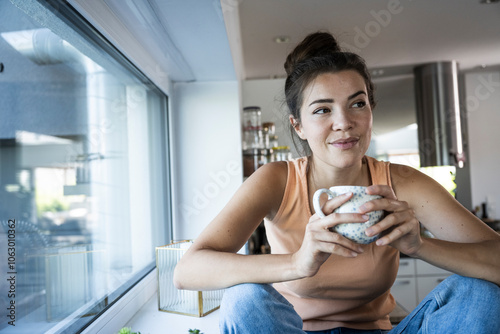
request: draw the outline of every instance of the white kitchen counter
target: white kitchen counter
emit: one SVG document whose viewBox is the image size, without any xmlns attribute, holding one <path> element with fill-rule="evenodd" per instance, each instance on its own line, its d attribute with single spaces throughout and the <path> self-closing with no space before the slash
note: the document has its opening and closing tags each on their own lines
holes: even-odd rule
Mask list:
<svg viewBox="0 0 500 334">
<path fill-rule="evenodd" d="M 199 329 L 201 333 L 208 334 L 219 334 L 218 326 L 219 312 L 217 310 L 201 318 L 181 315 L 158 311 L 158 305 L 157 292 L 150 299 L 128 322 L 124 327 L 131 327 L 133 332 L 139 332 L 142 334 L 188 334 L 189 329 Z"/>
</svg>

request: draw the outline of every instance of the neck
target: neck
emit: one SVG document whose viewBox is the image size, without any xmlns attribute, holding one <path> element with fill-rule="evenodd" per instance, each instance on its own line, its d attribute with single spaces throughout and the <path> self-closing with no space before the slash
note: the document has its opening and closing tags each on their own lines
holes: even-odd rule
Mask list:
<svg viewBox="0 0 500 334">
<path fill-rule="evenodd" d="M 333 186 L 346 185 L 350 185 L 369 186 L 371 182 L 367 165 L 366 164 L 363 158 L 354 164 L 344 167 L 339 167 L 328 165 L 322 161 L 318 161 L 311 157 L 309 164 L 308 178 L 310 191 L 313 192 L 318 189 L 323 188 L 328 188 Z"/>
</svg>

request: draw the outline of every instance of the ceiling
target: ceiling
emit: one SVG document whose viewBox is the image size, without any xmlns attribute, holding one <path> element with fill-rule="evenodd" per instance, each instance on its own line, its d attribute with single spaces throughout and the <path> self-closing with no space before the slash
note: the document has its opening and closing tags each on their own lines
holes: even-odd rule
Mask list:
<svg viewBox="0 0 500 334">
<path fill-rule="evenodd" d="M 317 31 L 328 31 L 334 34 L 345 50 L 358 53 L 365 59 L 375 81 L 377 106 L 374 112 L 374 135 L 383 134 L 403 127 L 416 121 L 414 101 L 412 69 L 415 65 L 428 62 L 456 60 L 462 71 L 500 64 L 500 3 L 483 4 L 478 0 L 370 0 L 221 0 L 222 7 L 238 2 L 242 55 L 241 77 L 246 80 L 285 77 L 283 64 L 287 55 L 307 34 Z M 275 37 L 285 37 L 289 42 L 275 43 Z"/>
<path fill-rule="evenodd" d="M 370 0 L 239 0 L 240 29 L 244 63 L 244 79 L 279 77 L 284 76 L 283 64 L 287 54 L 308 34 L 320 30 L 329 31 L 335 35 L 344 49 L 358 53 L 365 58 L 368 66 L 373 69 L 445 60 L 457 60 L 462 69 L 469 69 L 473 67 L 500 63 L 500 3 L 481 4 L 479 0 Z M 289 43 L 275 43 L 274 38 L 281 36 L 289 36 Z M 222 0 L 222 4 L 237 0 Z"/>
</svg>

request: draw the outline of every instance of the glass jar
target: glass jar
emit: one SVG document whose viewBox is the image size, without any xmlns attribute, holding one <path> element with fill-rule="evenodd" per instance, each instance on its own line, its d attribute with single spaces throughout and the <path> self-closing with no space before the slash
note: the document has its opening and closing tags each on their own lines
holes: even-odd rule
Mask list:
<svg viewBox="0 0 500 334">
<path fill-rule="evenodd" d="M 256 106 L 251 106 L 249 107 L 245 107 L 243 110 L 243 131 L 253 131 L 262 130 L 261 113 L 261 108 Z"/>
<path fill-rule="evenodd" d="M 244 131 L 243 136 L 243 150 L 252 149 L 260 149 L 265 147 L 264 144 L 264 139 L 263 135 L 262 130 L 250 130 L 248 131 Z"/>
</svg>

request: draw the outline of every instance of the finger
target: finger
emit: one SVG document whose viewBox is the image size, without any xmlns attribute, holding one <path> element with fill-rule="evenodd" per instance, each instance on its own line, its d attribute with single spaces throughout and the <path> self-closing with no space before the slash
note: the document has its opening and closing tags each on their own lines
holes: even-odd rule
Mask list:
<svg viewBox="0 0 500 334">
<path fill-rule="evenodd" d="M 345 203 L 351 198 L 352 198 L 353 194 L 352 192 L 349 192 L 335 197 L 329 200 L 323 205 L 322 210 L 323 212 L 326 216 L 330 214 L 336 209 Z"/>
<path fill-rule="evenodd" d="M 405 235 L 410 233 L 413 229 L 413 224 L 409 222 L 407 222 L 407 223 L 399 225 L 393 228 L 389 233 L 385 235 L 381 238 L 376 241 L 376 244 L 380 246 L 387 245 L 404 236 Z"/>
<path fill-rule="evenodd" d="M 383 197 L 393 199 L 397 199 L 397 198 L 392 188 L 386 185 L 374 185 L 367 187 L 366 192 L 367 194 L 372 195 L 379 195 Z"/>
<path fill-rule="evenodd" d="M 339 243 L 327 242 L 318 242 L 318 248 L 321 252 L 333 254 L 338 255 L 345 257 L 355 257 L 362 253 L 362 250 L 356 249 L 354 250 Z"/>
<path fill-rule="evenodd" d="M 325 231 L 323 232 L 318 232 L 315 236 L 316 240 L 320 242 L 323 246 L 329 249 L 334 249 L 337 251 L 339 249 L 325 244 L 336 244 L 349 251 L 358 254 L 363 253 L 364 249 L 361 245 L 350 240 L 337 233 L 330 231 Z M 342 254 L 346 254 L 342 250 Z"/>
<path fill-rule="evenodd" d="M 360 252 L 353 251 L 346 248 L 341 245 L 333 243 L 320 243 L 322 249 L 321 251 L 325 253 L 328 253 L 340 256 L 351 258 L 357 257 L 360 253 Z"/>
<path fill-rule="evenodd" d="M 365 203 L 359 207 L 359 212 L 364 214 L 373 211 L 382 210 L 392 212 L 399 211 L 403 211 L 408 209 L 408 203 L 404 201 L 400 201 L 396 199 L 384 198 L 379 199 L 375 199 Z"/>
<path fill-rule="evenodd" d="M 368 228 L 365 232 L 367 236 L 371 236 L 382 233 L 392 228 L 392 227 L 401 225 L 405 222 L 416 218 L 412 214 L 412 210 L 408 210 L 403 212 L 394 212 L 384 217 L 381 221 L 374 225 Z"/>
<path fill-rule="evenodd" d="M 331 213 L 325 217 L 312 222 L 315 228 L 319 230 L 328 230 L 334 227 L 339 224 L 350 223 L 364 223 L 371 218 L 367 214 L 357 213 Z"/>
</svg>

